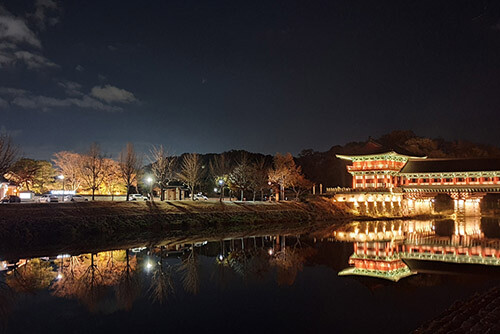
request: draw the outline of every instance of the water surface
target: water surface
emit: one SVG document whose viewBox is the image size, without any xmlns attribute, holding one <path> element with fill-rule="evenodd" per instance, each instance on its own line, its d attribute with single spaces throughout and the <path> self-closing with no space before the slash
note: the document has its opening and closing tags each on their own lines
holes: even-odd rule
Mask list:
<svg viewBox="0 0 500 334">
<path fill-rule="evenodd" d="M 398 333 L 409 332 L 440 314 L 458 300 L 465 299 L 498 284 L 500 279 L 497 260 L 500 255 L 500 229 L 497 221 L 492 219 L 469 218 L 456 221 L 417 221 L 355 222 L 345 225 L 328 225 L 311 233 L 298 235 L 284 229 L 275 235 L 215 236 L 138 248 L 24 259 L 6 258 L 1 267 L 0 312 L 4 331 L 10 333 L 149 333 L 161 331 L 184 332 L 221 332 L 236 331 L 246 333 L 284 331 L 289 332 Z"/>
</svg>

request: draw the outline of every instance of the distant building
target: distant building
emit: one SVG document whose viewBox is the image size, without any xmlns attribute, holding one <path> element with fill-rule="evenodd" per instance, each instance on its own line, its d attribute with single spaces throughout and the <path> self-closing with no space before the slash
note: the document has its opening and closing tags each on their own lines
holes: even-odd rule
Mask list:
<svg viewBox="0 0 500 334">
<path fill-rule="evenodd" d="M 2 177 L 0 177 L 0 199 L 3 198 L 8 195 L 15 195 L 17 192 L 17 186 L 13 184 L 4 178 Z"/>
</svg>

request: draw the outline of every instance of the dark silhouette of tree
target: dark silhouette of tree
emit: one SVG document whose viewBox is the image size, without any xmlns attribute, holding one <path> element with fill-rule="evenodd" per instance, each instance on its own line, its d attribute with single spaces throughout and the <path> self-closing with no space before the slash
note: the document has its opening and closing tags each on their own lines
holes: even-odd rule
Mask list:
<svg viewBox="0 0 500 334">
<path fill-rule="evenodd" d="M 10 136 L 5 134 L 1 134 L 0 137 L 0 176 L 3 176 L 10 168 L 15 161 L 19 152 L 18 146 L 15 146 Z"/>
<path fill-rule="evenodd" d="M 82 178 L 83 182 L 87 189 L 91 190 L 92 194 L 92 200 L 95 200 L 95 191 L 99 189 L 104 180 L 105 176 L 105 158 L 101 151 L 100 146 L 96 143 L 92 143 L 88 152 L 82 156 Z"/>
<path fill-rule="evenodd" d="M 126 185 L 127 191 L 126 201 L 129 201 L 130 189 L 133 185 L 137 183 L 138 176 L 141 166 L 141 160 L 138 156 L 134 149 L 133 144 L 127 142 L 126 148 L 120 153 L 119 164 L 121 175 Z"/>
</svg>

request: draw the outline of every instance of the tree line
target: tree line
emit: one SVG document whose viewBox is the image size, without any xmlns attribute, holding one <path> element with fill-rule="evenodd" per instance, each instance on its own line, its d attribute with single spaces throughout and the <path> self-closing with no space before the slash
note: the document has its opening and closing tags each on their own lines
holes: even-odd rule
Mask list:
<svg viewBox="0 0 500 334">
<path fill-rule="evenodd" d="M 241 151 L 232 151 L 219 154 L 207 154 L 187 153 L 180 156 L 171 155 L 163 146 L 153 146 L 145 157 L 135 151 L 133 144 L 129 143 L 124 147 L 116 160 L 106 155 L 98 144 L 92 143 L 87 151 L 83 153 L 64 151 L 54 153 L 52 161 L 38 160 L 27 158 L 17 158 L 19 151 L 9 136 L 0 136 L 0 144 L 1 174 L 8 180 L 18 185 L 21 190 L 33 191 L 37 193 L 44 193 L 52 189 L 63 187 L 67 190 L 89 193 L 94 201 L 96 194 L 105 194 L 126 193 L 128 202 L 130 194 L 142 189 L 155 189 L 161 200 L 165 200 L 165 192 L 171 186 L 183 186 L 188 189 L 194 201 L 196 192 L 215 194 L 222 200 L 226 195 L 230 198 L 237 197 L 241 200 L 248 198 L 254 200 L 267 198 L 272 194 L 278 199 L 284 199 L 286 190 L 294 194 L 294 198 L 298 200 L 312 185 L 305 177 L 291 154 L 277 154 L 273 157 Z M 152 184 L 146 184 L 146 179 L 150 179 Z"/>
<path fill-rule="evenodd" d="M 165 200 L 165 191 L 172 186 L 186 186 L 192 195 L 198 192 L 208 194 L 216 194 L 222 200 L 225 196 L 252 199 L 263 199 L 272 195 L 283 199 L 287 197 L 299 198 L 311 188 L 313 184 L 322 184 L 327 187 L 348 186 L 352 184 L 351 176 L 346 172 L 346 162 L 336 158 L 336 154 L 359 154 L 367 142 L 352 142 L 342 146 L 337 145 L 325 152 L 320 152 L 310 149 L 304 150 L 295 158 L 290 154 L 278 154 L 274 156 L 248 152 L 241 150 L 233 150 L 219 154 L 206 154 L 188 153 L 177 156 L 171 154 L 161 146 L 153 146 L 148 154 L 144 155 L 139 154 L 130 143 L 125 146 L 116 159 L 112 159 L 103 152 L 98 144 L 92 144 L 86 152 L 80 153 L 65 151 L 55 153 L 52 161 L 36 160 L 23 157 L 19 159 L 19 150 L 8 135 L 0 135 L 0 175 L 17 184 L 24 190 L 31 190 L 41 194 L 60 186 L 63 181 L 56 177 L 63 175 L 66 189 L 88 192 L 94 196 L 98 194 L 132 193 L 152 188 L 144 182 L 145 175 L 149 175 L 161 200 Z M 434 139 L 416 136 L 412 131 L 394 131 L 373 140 L 391 149 L 402 149 L 415 155 L 427 156 L 431 158 L 462 157 L 500 157 L 500 148 L 490 145 L 476 144 L 465 141 L 447 141 L 441 138 Z"/>
</svg>

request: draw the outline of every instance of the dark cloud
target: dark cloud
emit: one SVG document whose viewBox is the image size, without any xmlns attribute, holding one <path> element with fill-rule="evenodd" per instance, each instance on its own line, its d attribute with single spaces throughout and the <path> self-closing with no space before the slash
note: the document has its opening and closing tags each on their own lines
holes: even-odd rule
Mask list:
<svg viewBox="0 0 500 334">
<path fill-rule="evenodd" d="M 103 86 L 96 86 L 92 88 L 90 95 L 94 97 L 104 101 L 108 103 L 128 103 L 137 101 L 134 94 L 124 89 L 121 89 L 114 86 L 108 85 Z"/>
<path fill-rule="evenodd" d="M 59 21 L 59 15 L 61 10 L 59 6 L 56 1 L 52 0 L 36 0 L 35 5 L 35 12 L 32 14 L 28 14 L 28 17 L 33 19 L 38 27 L 43 31 L 47 25 L 52 26 L 56 25 Z"/>
</svg>

